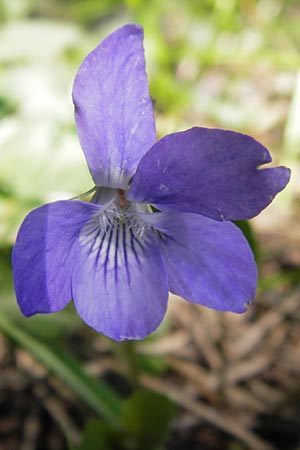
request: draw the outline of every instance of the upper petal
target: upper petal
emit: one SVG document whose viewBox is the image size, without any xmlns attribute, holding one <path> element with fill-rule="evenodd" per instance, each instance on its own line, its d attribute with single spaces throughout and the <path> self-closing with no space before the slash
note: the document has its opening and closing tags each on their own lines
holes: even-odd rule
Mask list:
<svg viewBox="0 0 300 450">
<path fill-rule="evenodd" d="M 77 131 L 90 171 L 95 182 L 99 186 L 125 188 L 135 171 L 139 161 L 156 140 L 155 126 L 151 99 L 149 95 L 145 64 L 143 44 L 143 29 L 137 25 L 125 25 L 108 36 L 84 59 L 75 78 L 73 89 L 73 100 L 75 107 L 75 116 Z"/>
<path fill-rule="evenodd" d="M 164 261 L 158 243 L 158 236 L 155 230 L 145 230 L 143 234 L 136 233 L 134 227 L 130 228 L 126 222 L 115 224 L 100 217 L 100 220 L 92 220 L 82 229 L 74 250 L 74 265 L 72 283 L 73 300 L 78 313 L 86 323 L 96 330 L 115 340 L 142 339 L 156 329 L 162 320 L 166 311 L 168 295 L 168 287 Z M 104 227 L 107 221 L 108 225 Z"/>
<path fill-rule="evenodd" d="M 220 311 L 244 312 L 255 294 L 257 279 L 257 269 L 252 253 L 246 240 L 240 230 L 230 222 L 219 222 L 200 215 L 184 213 L 157 213 L 148 215 L 143 218 L 156 227 L 163 233 L 164 237 L 161 241 L 161 247 L 167 266 L 170 287 L 170 291 L 192 302 L 201 304 Z"/>
<path fill-rule="evenodd" d="M 233 220 L 248 219 L 255 216 L 271 202 L 276 194 L 282 190 L 288 182 L 290 177 L 289 169 L 281 167 L 262 169 L 258 167 L 271 161 L 271 157 L 267 149 L 251 137 L 240 133 L 218 129 L 209 129 L 195 127 L 187 131 L 171 134 L 163 138 L 155 144 L 143 158 L 132 181 L 127 197 L 133 201 L 151 203 L 161 208 L 166 208 L 202 214 L 217 220 Z"/>
<path fill-rule="evenodd" d="M 18 303 L 23 314 L 29 316 L 38 313 L 47 313 L 62 310 L 71 299 L 71 278 L 73 259 L 73 245 L 80 228 L 99 210 L 99 206 L 78 201 L 58 201 L 38 208 L 29 213 L 22 224 L 18 234 L 12 257 L 14 283 Z"/>
</svg>

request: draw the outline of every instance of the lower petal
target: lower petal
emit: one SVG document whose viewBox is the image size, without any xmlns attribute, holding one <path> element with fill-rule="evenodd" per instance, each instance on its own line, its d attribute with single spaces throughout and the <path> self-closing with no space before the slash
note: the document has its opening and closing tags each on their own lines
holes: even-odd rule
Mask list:
<svg viewBox="0 0 300 450">
<path fill-rule="evenodd" d="M 96 330 L 117 341 L 132 339 L 142 339 L 156 329 L 165 315 L 168 297 L 168 291 L 167 276 L 164 261 L 159 247 L 157 231 L 150 229 L 143 231 L 142 235 L 122 222 L 104 230 L 99 229 L 99 225 L 92 220 L 81 232 L 74 251 L 74 265 L 72 283 L 72 290 L 75 307 L 78 313 L 87 324 Z"/>
<path fill-rule="evenodd" d="M 12 257 L 15 290 L 20 309 L 25 316 L 30 316 L 37 313 L 46 313 L 55 312 L 64 308 L 71 299 L 71 280 L 73 245 L 80 228 L 99 210 L 98 206 L 80 201 L 57 201 L 38 208 L 29 213 L 22 224 L 18 234 Z"/>
<path fill-rule="evenodd" d="M 161 242 L 161 247 L 166 261 L 169 279 L 170 291 L 192 302 L 201 304 L 220 311 L 244 312 L 255 295 L 257 279 L 257 270 L 253 255 L 247 242 L 240 230 L 233 224 L 229 222 L 220 222 L 198 215 L 181 213 L 175 214 L 157 213 L 148 215 L 148 220 L 162 232 L 165 238 Z"/>
</svg>

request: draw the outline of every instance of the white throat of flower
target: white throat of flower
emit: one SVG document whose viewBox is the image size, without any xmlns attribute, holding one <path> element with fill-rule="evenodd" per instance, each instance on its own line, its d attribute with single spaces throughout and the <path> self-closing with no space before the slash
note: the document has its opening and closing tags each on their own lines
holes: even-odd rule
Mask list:
<svg viewBox="0 0 300 450">
<path fill-rule="evenodd" d="M 130 236 L 138 241 L 142 243 L 145 238 L 145 231 L 151 227 L 142 220 L 141 213 L 151 212 L 148 205 L 130 202 L 126 199 L 124 191 L 119 189 L 114 189 L 102 188 L 102 192 L 98 189 L 92 199 L 93 203 L 99 204 L 104 206 L 96 215 L 85 224 L 80 233 L 79 240 L 83 245 L 91 244 L 94 249 L 101 247 L 104 239 L 110 235 L 111 237 L 114 235 L 116 240 L 126 236 Z M 105 205 L 102 204 L 105 200 Z"/>
<path fill-rule="evenodd" d="M 113 202 L 103 211 L 98 215 L 99 222 L 100 228 L 107 230 L 113 228 L 119 229 L 122 225 L 126 226 L 128 230 L 132 230 L 134 235 L 142 239 L 147 226 L 140 217 L 139 213 L 144 213 L 149 211 L 146 206 L 126 201 L 126 203 L 119 198 Z"/>
</svg>

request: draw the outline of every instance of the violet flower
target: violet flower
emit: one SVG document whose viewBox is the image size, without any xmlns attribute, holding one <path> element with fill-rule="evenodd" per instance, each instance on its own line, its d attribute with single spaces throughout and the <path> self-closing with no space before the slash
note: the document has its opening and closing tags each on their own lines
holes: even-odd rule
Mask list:
<svg viewBox="0 0 300 450">
<path fill-rule="evenodd" d="M 189 301 L 221 311 L 243 312 L 255 295 L 257 271 L 253 256 L 246 240 L 240 230 L 229 221 L 253 218 L 271 202 L 275 195 L 285 187 L 290 177 L 290 171 L 283 167 L 261 169 L 261 165 L 271 162 L 271 158 L 266 148 L 249 136 L 231 131 L 195 127 L 185 131 L 168 135 L 157 141 L 152 106 L 145 69 L 142 27 L 130 24 L 120 28 L 106 38 L 83 60 L 75 79 L 73 93 L 77 131 L 95 186 L 94 194 L 90 203 L 79 200 L 58 201 L 37 208 L 26 217 L 19 231 L 13 254 L 13 266 L 16 295 L 21 311 L 25 316 L 60 311 L 72 298 L 77 312 L 89 326 L 115 340 L 142 339 L 158 327 L 166 312 L 169 290 Z"/>
</svg>

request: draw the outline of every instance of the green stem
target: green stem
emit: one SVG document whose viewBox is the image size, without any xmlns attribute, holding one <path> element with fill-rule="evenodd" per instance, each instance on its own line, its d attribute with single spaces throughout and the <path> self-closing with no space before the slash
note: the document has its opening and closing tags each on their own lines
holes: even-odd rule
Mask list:
<svg viewBox="0 0 300 450">
<path fill-rule="evenodd" d="M 120 343 L 114 343 L 113 347 L 115 352 L 120 359 L 125 363 L 127 375 L 131 385 L 134 389 L 138 387 L 139 383 L 138 380 L 139 372 L 138 355 L 136 351 L 136 345 L 135 341 L 125 341 Z"/>
</svg>

